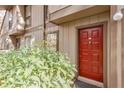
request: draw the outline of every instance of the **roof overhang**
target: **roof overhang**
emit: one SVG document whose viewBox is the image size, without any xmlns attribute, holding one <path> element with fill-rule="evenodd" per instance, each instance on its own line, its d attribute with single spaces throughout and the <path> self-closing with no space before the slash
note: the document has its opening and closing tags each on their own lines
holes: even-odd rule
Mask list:
<svg viewBox="0 0 124 93">
<path fill-rule="evenodd" d="M 109 5 L 75 5 L 67 7 L 55 12 L 51 13 L 49 19 L 50 21 L 56 24 L 59 24 L 70 21 L 81 18 L 97 14 L 104 12 L 109 11 L 110 7 Z"/>
</svg>

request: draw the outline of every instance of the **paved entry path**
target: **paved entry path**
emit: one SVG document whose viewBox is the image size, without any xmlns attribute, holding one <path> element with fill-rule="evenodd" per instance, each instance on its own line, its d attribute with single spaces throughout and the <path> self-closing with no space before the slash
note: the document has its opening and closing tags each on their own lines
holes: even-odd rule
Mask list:
<svg viewBox="0 0 124 93">
<path fill-rule="evenodd" d="M 94 85 L 88 84 L 84 82 L 77 80 L 75 82 L 75 87 L 78 88 L 100 88 Z"/>
</svg>

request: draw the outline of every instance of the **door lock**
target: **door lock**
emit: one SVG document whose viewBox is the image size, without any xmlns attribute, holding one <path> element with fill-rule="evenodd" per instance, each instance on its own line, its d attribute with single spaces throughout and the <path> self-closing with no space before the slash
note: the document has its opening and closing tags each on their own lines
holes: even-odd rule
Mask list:
<svg viewBox="0 0 124 93">
<path fill-rule="evenodd" d="M 90 44 L 93 42 L 89 41 L 89 45 Z"/>
</svg>

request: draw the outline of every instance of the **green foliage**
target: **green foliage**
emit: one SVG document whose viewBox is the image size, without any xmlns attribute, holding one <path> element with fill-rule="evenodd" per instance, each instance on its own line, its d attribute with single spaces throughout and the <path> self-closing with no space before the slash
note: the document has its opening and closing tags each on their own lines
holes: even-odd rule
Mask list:
<svg viewBox="0 0 124 93">
<path fill-rule="evenodd" d="M 23 48 L 17 51 L 13 50 L 6 53 L 1 53 L 0 56 L 0 87 L 33 87 L 52 88 L 62 88 L 71 87 L 71 84 L 73 84 L 72 78 L 73 79 L 75 75 L 75 66 L 72 64 L 70 62 L 67 56 L 63 55 L 62 53 L 56 52 L 47 48 Z"/>
</svg>

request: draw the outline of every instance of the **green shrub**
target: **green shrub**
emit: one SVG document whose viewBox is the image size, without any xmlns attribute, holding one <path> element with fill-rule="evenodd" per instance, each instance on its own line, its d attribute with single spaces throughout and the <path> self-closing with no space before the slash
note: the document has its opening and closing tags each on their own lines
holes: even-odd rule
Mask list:
<svg viewBox="0 0 124 93">
<path fill-rule="evenodd" d="M 67 56 L 63 55 L 62 53 L 56 52 L 47 48 L 23 48 L 17 51 L 15 50 L 10 51 L 6 53 L 1 53 L 0 56 L 0 87 L 31 87 L 54 88 L 58 88 L 58 87 L 62 88 L 67 87 L 71 87 L 71 84 L 73 84 L 72 78 L 73 79 L 75 75 L 75 66 L 72 64 L 70 62 Z"/>
</svg>

